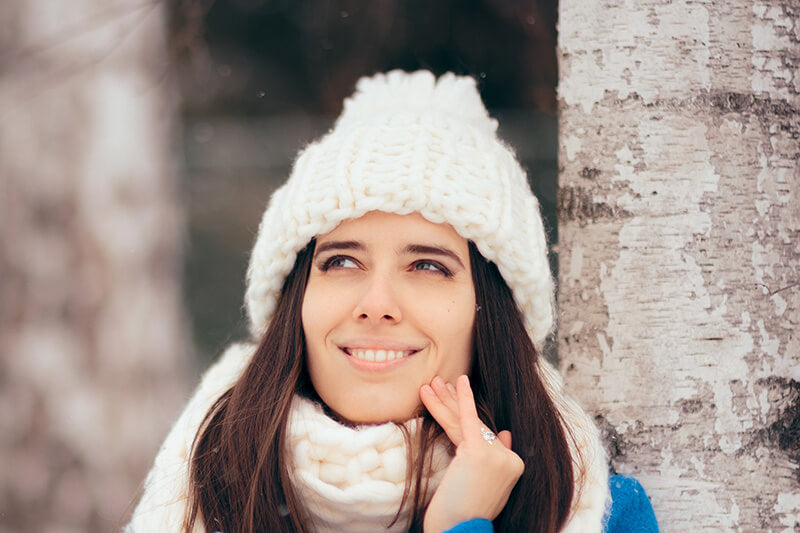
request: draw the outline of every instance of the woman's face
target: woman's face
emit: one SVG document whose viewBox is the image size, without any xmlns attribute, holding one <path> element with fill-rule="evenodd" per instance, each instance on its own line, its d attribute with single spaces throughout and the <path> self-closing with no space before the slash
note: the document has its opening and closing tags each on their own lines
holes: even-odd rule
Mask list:
<svg viewBox="0 0 800 533">
<path fill-rule="evenodd" d="M 467 241 L 448 225 L 431 223 L 418 214 L 399 215 L 373 211 L 357 219 L 345 221 L 329 233 L 318 237 L 302 308 L 302 322 L 306 339 L 308 368 L 312 382 L 319 396 L 339 417 L 352 423 L 375 423 L 406 420 L 414 416 L 420 407 L 419 388 L 437 375 L 449 382 L 468 372 L 471 363 L 472 333 L 476 304 Z"/>
</svg>

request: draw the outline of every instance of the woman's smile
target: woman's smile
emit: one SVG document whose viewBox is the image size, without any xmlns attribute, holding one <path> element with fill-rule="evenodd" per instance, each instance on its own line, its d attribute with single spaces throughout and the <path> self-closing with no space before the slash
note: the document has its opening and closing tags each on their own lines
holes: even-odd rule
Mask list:
<svg viewBox="0 0 800 533">
<path fill-rule="evenodd" d="M 360 361 L 381 362 L 390 362 L 398 359 L 402 359 L 411 355 L 416 352 L 410 351 L 402 351 L 375 349 L 355 349 L 353 350 L 345 350 L 345 353 Z"/>
<path fill-rule="evenodd" d="M 339 348 L 342 353 L 353 368 L 363 372 L 392 372 L 400 366 L 405 364 L 412 358 L 422 354 L 424 350 L 419 348 L 401 347 L 402 343 L 389 341 L 380 343 L 368 344 L 349 344 Z"/>
<path fill-rule="evenodd" d="M 475 297 L 467 242 L 448 225 L 431 223 L 418 214 L 404 215 L 371 212 L 359 218 L 346 221 L 327 234 L 318 237 L 302 310 L 309 373 L 315 389 L 323 401 L 341 418 L 353 423 L 373 423 L 408 420 L 420 409 L 419 387 L 438 375 L 451 380 L 469 370 L 472 350 L 472 332 L 475 315 Z"/>
<path fill-rule="evenodd" d="M 345 354 L 357 368 L 361 368 L 368 371 L 373 371 L 391 368 L 390 362 L 402 360 L 418 353 L 423 349 L 419 343 L 412 344 L 392 339 L 354 339 L 335 344 Z M 366 362 L 375 363 L 371 365 L 362 365 Z"/>
<path fill-rule="evenodd" d="M 356 360 L 374 362 L 389 362 L 406 358 L 419 352 L 419 349 L 398 349 L 382 347 L 345 347 L 340 349 L 348 356 Z"/>
</svg>

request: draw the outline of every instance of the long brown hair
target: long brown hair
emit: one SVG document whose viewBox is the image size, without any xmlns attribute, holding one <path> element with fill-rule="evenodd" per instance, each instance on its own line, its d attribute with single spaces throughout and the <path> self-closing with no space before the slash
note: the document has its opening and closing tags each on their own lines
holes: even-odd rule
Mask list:
<svg viewBox="0 0 800 533">
<path fill-rule="evenodd" d="M 184 531 L 191 532 L 198 518 L 208 531 L 231 533 L 263 531 L 307 532 L 315 530 L 292 485 L 286 453 L 286 428 L 293 394 L 316 398 L 305 366 L 305 343 L 300 314 L 314 249 L 314 240 L 298 254 L 294 267 L 285 280 L 276 310 L 254 356 L 236 383 L 216 401 L 206 415 L 194 443 L 190 462 L 189 505 Z M 561 416 L 546 391 L 538 372 L 539 356 L 528 335 L 512 293 L 493 263 L 486 261 L 471 241 L 469 247 L 478 310 L 474 327 L 473 359 L 470 377 L 481 419 L 493 430 L 509 429 L 513 436 L 513 449 L 525 461 L 525 470 L 511 494 L 503 512 L 494 520 L 495 531 L 555 533 L 567 519 L 573 495 L 573 464 Z M 409 451 L 409 467 L 403 505 L 411 505 L 411 531 L 421 531 L 425 510 L 426 472 L 430 467 L 434 440 L 442 438 L 442 431 L 428 414 L 423 412 L 423 426 Z"/>
</svg>

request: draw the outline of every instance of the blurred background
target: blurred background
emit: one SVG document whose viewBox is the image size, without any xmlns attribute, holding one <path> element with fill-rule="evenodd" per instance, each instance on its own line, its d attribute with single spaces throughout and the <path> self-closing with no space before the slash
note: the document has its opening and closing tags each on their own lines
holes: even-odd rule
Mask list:
<svg viewBox="0 0 800 533">
<path fill-rule="evenodd" d="M 327 1 L 319 0 L 73 0 L 4 0 L 0 8 L 0 532 L 101 532 L 122 527 L 157 449 L 204 368 L 231 342 L 248 336 L 242 304 L 248 254 L 269 195 L 286 178 L 298 150 L 330 127 L 359 77 L 390 69 L 450 71 L 475 77 L 490 113 L 500 120 L 501 136 L 515 148 L 541 202 L 554 243 L 557 163 L 556 53 L 556 0 Z"/>
</svg>

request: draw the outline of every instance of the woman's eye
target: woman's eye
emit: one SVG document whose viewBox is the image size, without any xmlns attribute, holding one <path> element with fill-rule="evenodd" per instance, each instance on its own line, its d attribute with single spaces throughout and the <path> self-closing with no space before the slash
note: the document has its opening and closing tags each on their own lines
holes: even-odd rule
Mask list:
<svg viewBox="0 0 800 533">
<path fill-rule="evenodd" d="M 334 256 L 325 261 L 322 267 L 323 272 L 332 268 L 346 268 L 344 269 L 358 268 L 358 266 L 354 260 L 348 257 L 342 256 Z"/>
<path fill-rule="evenodd" d="M 448 269 L 441 265 L 437 263 L 428 261 L 419 261 L 413 264 L 413 270 L 418 271 L 427 271 L 438 272 L 443 274 L 448 277 L 452 275 Z"/>
</svg>

